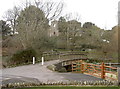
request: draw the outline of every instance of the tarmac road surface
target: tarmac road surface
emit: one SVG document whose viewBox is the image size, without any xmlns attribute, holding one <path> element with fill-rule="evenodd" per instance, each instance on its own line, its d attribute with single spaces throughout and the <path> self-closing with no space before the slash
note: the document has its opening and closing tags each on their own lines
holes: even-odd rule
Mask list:
<svg viewBox="0 0 120 89">
<path fill-rule="evenodd" d="M 46 62 L 45 63 L 44 65 L 41 65 L 41 63 L 33 65 L 32 64 L 30 65 L 21 66 L 12 68 L 0 69 L 0 74 L 2 70 L 2 73 L 0 77 L 0 82 L 2 82 L 2 84 L 14 83 L 23 82 L 31 82 L 36 83 L 43 82 L 45 83 L 49 81 L 50 82 L 56 82 L 63 81 L 65 82 L 70 80 L 72 81 L 76 80 L 77 81 L 90 81 L 103 80 L 92 76 L 87 75 L 78 73 L 62 73 L 54 72 L 50 70 L 47 68 L 45 68 L 49 65 L 54 64 L 60 61 L 58 60 L 55 60 Z"/>
</svg>

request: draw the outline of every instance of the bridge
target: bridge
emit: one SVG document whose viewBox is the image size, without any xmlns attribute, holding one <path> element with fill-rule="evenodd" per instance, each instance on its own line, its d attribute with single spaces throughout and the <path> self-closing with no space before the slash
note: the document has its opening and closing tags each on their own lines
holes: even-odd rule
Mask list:
<svg viewBox="0 0 120 89">
<path fill-rule="evenodd" d="M 69 53 L 63 54 L 65 53 L 58 54 L 52 54 L 54 57 L 54 58 L 49 54 L 48 53 L 44 55 L 44 56 L 47 61 L 44 65 L 41 65 L 41 63 L 38 63 L 34 65 L 28 65 L 22 66 L 11 68 L 1 69 L 2 73 L 0 77 L 0 81 L 4 84 L 19 82 L 34 82 L 32 83 L 41 82 L 45 83 L 50 82 L 58 82 L 62 81 L 63 82 L 76 81 L 100 81 L 106 79 L 114 80 L 117 81 L 117 69 L 116 67 L 106 66 L 103 62 L 102 64 L 98 64 L 86 63 L 85 60 L 88 60 L 85 54 L 83 53 Z M 54 64 L 56 64 L 57 63 L 61 63 L 62 66 L 66 67 L 67 70 L 71 72 L 68 73 L 60 73 L 52 71 L 47 68 L 47 66 Z M 52 59 L 56 59 L 58 60 L 56 60 L 48 61 L 47 57 Z M 56 55 L 56 58 L 55 57 L 55 55 Z M 75 58 L 77 59 L 74 59 Z"/>
<path fill-rule="evenodd" d="M 61 61 L 61 65 L 65 67 L 66 68 L 68 72 L 81 73 L 94 76 L 99 78 L 111 80 L 116 80 L 118 79 L 117 76 L 118 78 L 117 74 L 118 76 L 117 71 L 117 67 L 113 67 L 113 65 L 120 65 L 119 63 L 102 63 L 100 59 L 100 61 L 98 60 L 95 61 L 99 61 L 95 64 L 92 63 L 96 60 L 88 59 L 87 54 L 89 53 L 87 52 L 76 52 L 78 51 L 74 52 L 69 51 L 67 52 L 60 52 L 62 53 L 56 52 L 50 52 L 44 53 L 44 55 L 45 59 L 49 58 L 50 59 L 54 58 L 62 60 Z M 109 60 L 103 60 L 107 62 Z"/>
<path fill-rule="evenodd" d="M 12 68 L 8 68 L 1 70 L 0 71 L 2 71 L 2 73 L 0 77 L 0 80 L 4 86 L 4 84 L 12 83 L 25 82 L 29 83 L 33 82 L 31 83 L 36 83 L 37 81 L 37 83 L 41 82 L 45 83 L 50 82 L 58 82 L 63 81 L 61 82 L 77 81 L 102 81 L 102 79 L 101 78 L 97 78 L 92 76 L 79 73 L 62 73 L 54 72 L 48 69 L 47 66 L 53 64 L 61 62 L 60 60 L 55 60 L 46 62 L 45 63 L 42 67 L 41 63 L 40 63 L 33 65 L 32 64 L 30 65 L 21 66 Z"/>
<path fill-rule="evenodd" d="M 119 68 L 116 67 L 108 66 L 104 63 L 102 61 L 101 65 L 100 63 L 98 64 L 88 63 L 83 60 L 87 60 L 85 59 L 72 59 L 74 60 L 70 60 L 62 61 L 62 66 L 66 67 L 68 71 L 77 73 L 81 73 L 94 76 L 100 78 L 109 80 L 113 80 L 117 81 L 118 79 L 118 74 L 117 71 L 118 73 L 117 69 Z"/>
</svg>

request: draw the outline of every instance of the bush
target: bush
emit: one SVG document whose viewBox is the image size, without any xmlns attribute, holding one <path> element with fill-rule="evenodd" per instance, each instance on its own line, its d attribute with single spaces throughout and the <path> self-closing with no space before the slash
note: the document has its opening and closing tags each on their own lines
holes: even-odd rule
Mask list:
<svg viewBox="0 0 120 89">
<path fill-rule="evenodd" d="M 19 64 L 32 62 L 32 57 L 35 57 L 36 55 L 36 53 L 34 49 L 29 48 L 29 49 L 19 51 L 12 56 L 11 61 L 15 63 L 13 64 Z"/>
<path fill-rule="evenodd" d="M 47 67 L 47 68 L 53 71 L 56 71 L 56 66 L 54 65 L 50 65 L 48 66 Z"/>
<path fill-rule="evenodd" d="M 67 72 L 66 68 L 62 67 L 63 68 L 58 69 L 58 72 Z"/>
<path fill-rule="evenodd" d="M 67 72 L 66 68 L 61 65 L 63 64 L 59 63 L 57 64 L 47 66 L 47 68 L 53 71 L 62 72 Z"/>
<path fill-rule="evenodd" d="M 56 69 L 56 71 L 61 72 L 67 72 L 66 68 L 63 66 L 62 67 L 62 63 L 57 63 L 56 65 L 55 63 Z"/>
</svg>

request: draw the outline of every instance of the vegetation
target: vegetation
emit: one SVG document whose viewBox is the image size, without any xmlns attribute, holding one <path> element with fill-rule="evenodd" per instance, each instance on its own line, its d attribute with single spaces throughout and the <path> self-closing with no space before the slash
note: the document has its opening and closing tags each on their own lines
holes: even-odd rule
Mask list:
<svg viewBox="0 0 120 89">
<path fill-rule="evenodd" d="M 56 4 L 53 2 L 43 2 L 38 0 L 38 1 L 35 0 L 34 3 L 30 4 L 29 2 L 26 2 L 24 7 L 20 8 L 15 6 L 12 10 L 8 10 L 6 16 L 5 14 L 6 20 L 6 21 L 1 20 L 0 22 L 2 25 L 2 29 L 3 43 L 2 47 L 3 51 L 3 56 L 7 58 L 13 63 L 17 63 L 28 62 L 28 56 L 31 57 L 34 55 L 34 51 L 33 53 L 22 55 L 26 50 L 32 50 L 28 48 L 32 48 L 36 53 L 35 52 L 36 57 L 42 57 L 44 52 L 51 52 L 53 51 L 59 53 L 62 51 L 87 51 L 89 52 L 88 57 L 100 60 L 98 59 L 102 58 L 102 60 L 106 59 L 117 59 L 118 45 L 118 38 L 117 34 L 118 34 L 117 26 L 114 27 L 110 30 L 100 29 L 102 28 L 97 27 L 94 23 L 90 22 L 85 22 L 82 27 L 79 17 L 80 16 L 75 15 L 73 19 L 71 14 L 64 16 L 61 17 L 61 13 L 64 5 L 61 3 Z M 55 57 L 51 58 L 55 59 L 59 57 L 54 58 Z M 26 58 L 22 58 L 22 56 L 24 57 Z"/>
<path fill-rule="evenodd" d="M 97 64 L 95 63 L 106 62 L 118 62 L 118 26 L 116 26 L 109 30 L 99 28 L 95 23 L 89 22 L 82 23 L 79 19 L 80 17 L 76 15 L 72 17 L 72 14 L 68 14 L 64 16 L 61 15 L 64 5 L 63 3 L 56 3 L 51 1 L 49 2 L 38 0 L 34 0 L 33 3 L 25 1 L 27 2 L 25 3 L 19 7 L 16 7 L 16 6 L 12 9 L 7 11 L 6 15 L 4 20 L 0 20 L 0 35 L 2 35 L 2 40 L 0 44 L 2 44 L 1 50 L 2 48 L 2 54 L 1 58 L 3 59 L 3 63 L 1 62 L 2 63 L 4 68 L 9 67 L 24 65 L 32 63 L 32 58 L 36 56 L 36 62 L 41 62 L 41 57 L 44 57 L 45 61 L 53 60 L 60 59 L 58 60 L 74 59 L 78 59 L 82 58 L 85 59 L 85 62 L 92 63 Z M 83 81 L 85 82 L 79 81 L 71 81 L 65 82 L 57 81 L 59 82 L 44 83 L 42 82 L 37 84 L 31 83 L 10 83 L 3 85 L 1 85 L 1 87 L 6 88 L 29 89 L 44 89 L 42 88 L 49 89 L 53 88 L 57 89 L 59 88 L 72 89 L 77 89 L 75 88 L 84 89 L 104 89 L 114 89 L 119 89 L 116 87 L 96 87 L 99 86 L 117 86 L 119 82 L 111 81 Z M 65 68 L 59 62 L 58 64 L 50 65 L 47 67 L 51 70 L 58 72 L 65 72 L 69 71 L 69 66 Z M 107 74 L 110 75 L 108 76 L 114 77 L 114 75 Z M 95 87 L 87 87 L 88 86 L 97 86 Z M 20 88 L 22 87 L 28 87 L 26 88 Z M 32 86 L 36 86 L 37 87 L 32 87 Z M 52 87 L 49 86 L 52 85 Z M 77 85 L 78 87 L 75 86 Z"/>
<path fill-rule="evenodd" d="M 36 57 L 36 53 L 34 49 L 29 49 L 31 48 L 24 50 L 20 51 L 15 54 L 14 54 L 10 60 L 14 62 L 15 64 L 19 64 L 24 63 L 32 62 L 32 58 L 35 57 Z"/>
<path fill-rule="evenodd" d="M 53 71 L 60 72 L 67 72 L 66 68 L 61 65 L 61 63 L 56 64 L 47 66 L 47 68 Z"/>
<path fill-rule="evenodd" d="M 0 35 L 2 33 L 3 40 L 4 39 L 6 39 L 4 38 L 12 32 L 10 26 L 9 28 L 9 24 L 5 23 L 7 22 L 2 20 L 0 22 L 2 29 L 1 30 L 3 31 L 0 31 Z"/>
</svg>

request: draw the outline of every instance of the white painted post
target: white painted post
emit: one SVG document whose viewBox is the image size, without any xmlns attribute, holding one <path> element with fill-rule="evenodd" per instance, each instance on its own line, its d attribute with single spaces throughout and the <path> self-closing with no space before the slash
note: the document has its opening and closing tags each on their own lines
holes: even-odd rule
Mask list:
<svg viewBox="0 0 120 89">
<path fill-rule="evenodd" d="M 33 57 L 33 64 L 35 64 L 35 57 Z"/>
<path fill-rule="evenodd" d="M 42 57 L 42 65 L 44 65 L 44 57 Z"/>
</svg>

